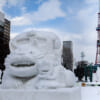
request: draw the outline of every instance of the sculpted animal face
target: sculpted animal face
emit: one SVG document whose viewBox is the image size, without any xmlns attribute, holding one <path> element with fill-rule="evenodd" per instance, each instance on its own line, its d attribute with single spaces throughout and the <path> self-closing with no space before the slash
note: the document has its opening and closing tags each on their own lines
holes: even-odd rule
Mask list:
<svg viewBox="0 0 100 100">
<path fill-rule="evenodd" d="M 11 74 L 18 77 L 31 77 L 38 74 L 37 69 L 38 63 L 40 60 L 45 58 L 47 60 L 49 56 L 47 55 L 52 55 L 57 58 L 58 56 L 55 54 L 60 50 L 61 46 L 60 41 L 56 35 L 50 32 L 40 31 L 42 32 L 38 31 L 32 31 L 30 32 L 29 32 L 22 34 L 19 35 L 12 40 L 11 40 L 10 44 L 10 48 L 11 52 L 9 56 L 6 59 L 5 65 L 8 67 L 9 67 L 10 73 Z M 60 56 L 60 52 L 59 51 L 59 54 Z"/>
<path fill-rule="evenodd" d="M 48 77 L 49 76 L 50 78 L 52 74 L 54 69 L 53 63 L 50 61 L 42 60 L 38 62 L 38 66 L 37 66 L 39 74 L 40 75 L 42 76 L 40 77 Z"/>
</svg>

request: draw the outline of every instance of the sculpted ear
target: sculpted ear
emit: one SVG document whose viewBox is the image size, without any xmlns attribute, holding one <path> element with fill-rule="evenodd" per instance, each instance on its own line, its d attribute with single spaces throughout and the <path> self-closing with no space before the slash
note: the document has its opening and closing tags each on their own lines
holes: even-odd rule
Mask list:
<svg viewBox="0 0 100 100">
<path fill-rule="evenodd" d="M 11 40 L 9 44 L 10 50 L 10 51 L 14 51 L 17 47 L 16 48 L 16 44 L 15 40 Z"/>
<path fill-rule="evenodd" d="M 56 49 L 60 49 L 61 47 L 61 41 L 58 39 L 54 40 L 53 41 L 53 48 Z"/>
</svg>

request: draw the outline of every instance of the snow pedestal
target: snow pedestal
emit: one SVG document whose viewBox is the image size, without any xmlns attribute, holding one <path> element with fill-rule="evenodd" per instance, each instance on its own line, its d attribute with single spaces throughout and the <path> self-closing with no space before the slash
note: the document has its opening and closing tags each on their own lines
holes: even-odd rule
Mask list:
<svg viewBox="0 0 100 100">
<path fill-rule="evenodd" d="M 21 90 L 17 89 L 19 90 L 12 89 L 8 90 L 9 89 L 4 89 L 2 90 L 1 88 L 0 93 L 0 100 L 81 100 L 81 92 L 79 87 L 74 87 L 72 88 L 58 89 L 54 90 L 56 89 L 52 90 Z"/>
</svg>

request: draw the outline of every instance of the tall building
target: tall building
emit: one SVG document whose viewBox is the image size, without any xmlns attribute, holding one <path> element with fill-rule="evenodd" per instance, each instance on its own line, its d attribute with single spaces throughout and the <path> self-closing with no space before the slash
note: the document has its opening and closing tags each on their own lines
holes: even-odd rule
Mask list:
<svg viewBox="0 0 100 100">
<path fill-rule="evenodd" d="M 5 56 L 10 53 L 9 46 L 10 34 L 10 21 L 6 19 L 5 18 L 4 29 L 4 33 L 3 40 L 5 53 Z"/>
<path fill-rule="evenodd" d="M 7 56 L 7 53 L 8 55 L 10 51 L 9 48 L 10 32 L 10 21 L 9 21 L 6 19 L 5 18 L 4 14 L 0 12 L 0 67 L 4 65 L 4 61 L 6 56 Z"/>
<path fill-rule="evenodd" d="M 67 69 L 73 70 L 73 54 L 72 41 L 63 41 L 63 55 L 62 53 L 63 63 L 64 67 Z"/>
</svg>

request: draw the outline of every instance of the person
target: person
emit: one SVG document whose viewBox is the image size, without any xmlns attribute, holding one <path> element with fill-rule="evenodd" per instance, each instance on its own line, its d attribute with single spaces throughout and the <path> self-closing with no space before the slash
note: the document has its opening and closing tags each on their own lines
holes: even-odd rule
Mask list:
<svg viewBox="0 0 100 100">
<path fill-rule="evenodd" d="M 78 68 L 74 69 L 74 74 L 75 72 L 76 77 L 78 77 L 78 81 L 82 81 L 82 79 L 84 76 L 84 67 L 80 66 L 82 65 L 77 65 L 77 67 Z"/>
</svg>

